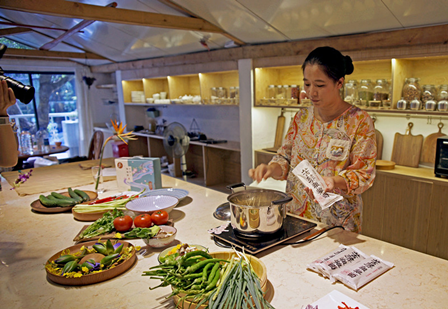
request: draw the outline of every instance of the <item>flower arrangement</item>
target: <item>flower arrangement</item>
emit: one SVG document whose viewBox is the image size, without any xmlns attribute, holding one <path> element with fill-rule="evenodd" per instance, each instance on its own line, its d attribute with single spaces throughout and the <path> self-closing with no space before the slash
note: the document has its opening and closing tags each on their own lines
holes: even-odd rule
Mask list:
<svg viewBox="0 0 448 309">
<path fill-rule="evenodd" d="M 116 120 L 111 120 L 112 125 L 114 129 L 113 135 L 109 137 L 105 140 L 101 149 L 98 173 L 96 179 L 95 188 L 95 192 L 98 188 L 99 183 L 102 167 L 102 161 L 105 147 L 110 140 L 116 140 L 116 141 L 120 140 L 126 143 L 127 145 L 127 140 L 134 140 L 136 139 L 134 135 L 133 136 L 133 131 L 127 133 L 123 133 L 127 125 L 123 126 L 121 122 L 117 122 Z"/>
<path fill-rule="evenodd" d="M 19 170 L 18 173 L 18 177 L 14 182 L 13 187 L 10 189 L 12 190 L 16 189 L 18 187 L 22 184 L 24 183 L 31 177 L 32 173 L 33 170 L 31 169 L 26 173 L 21 173 L 23 172 Z"/>
</svg>

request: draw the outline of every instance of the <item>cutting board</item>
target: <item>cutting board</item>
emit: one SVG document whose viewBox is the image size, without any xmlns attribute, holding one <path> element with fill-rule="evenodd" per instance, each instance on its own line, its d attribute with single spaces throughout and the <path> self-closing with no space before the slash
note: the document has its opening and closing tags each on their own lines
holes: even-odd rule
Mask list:
<svg viewBox="0 0 448 309">
<path fill-rule="evenodd" d="M 420 160 L 421 163 L 429 163 L 433 165 L 435 164 L 436 153 L 437 139 L 440 137 L 446 136 L 447 135 L 441 132 L 441 131 L 444 125 L 441 121 L 438 125 L 439 131 L 436 133 L 431 134 L 426 137 L 424 141 Z"/>
<path fill-rule="evenodd" d="M 282 146 L 283 138 L 283 134 L 285 123 L 285 118 L 283 115 L 283 110 L 277 120 L 277 125 L 276 130 L 274 143 L 274 147 L 264 149 L 264 150 L 272 152 L 277 152 L 278 149 Z"/>
<path fill-rule="evenodd" d="M 406 131 L 404 135 L 397 132 L 395 135 L 392 153 L 391 161 L 395 162 L 397 165 L 401 165 L 411 167 L 418 167 L 420 159 L 423 141 L 423 135 L 412 135 L 411 130 L 413 126 L 413 122 L 410 122 Z"/>
<path fill-rule="evenodd" d="M 381 133 L 381 132 L 376 129 L 375 130 L 376 139 L 377 145 L 377 160 L 381 160 L 382 159 L 383 143 L 383 137 Z"/>
</svg>

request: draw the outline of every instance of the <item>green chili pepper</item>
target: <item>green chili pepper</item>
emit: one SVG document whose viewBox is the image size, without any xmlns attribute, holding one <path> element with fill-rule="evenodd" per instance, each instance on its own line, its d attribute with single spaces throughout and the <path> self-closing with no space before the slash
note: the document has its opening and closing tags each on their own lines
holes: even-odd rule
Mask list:
<svg viewBox="0 0 448 309">
<path fill-rule="evenodd" d="M 218 281 L 220 277 L 220 272 L 218 271 L 217 270 L 213 279 L 208 285 L 205 289 L 205 291 L 209 291 L 213 289 L 215 287 L 216 287 Z"/>
<path fill-rule="evenodd" d="M 207 284 L 209 284 L 214 279 L 215 275 L 215 274 L 218 270 L 220 266 L 219 262 L 218 264 L 217 262 L 213 267 L 211 272 L 208 277 Z"/>
<path fill-rule="evenodd" d="M 208 269 L 209 271 L 210 267 L 212 267 L 216 264 L 210 263 L 206 265 L 203 269 L 202 276 L 202 280 L 205 282 L 207 279 Z"/>
<path fill-rule="evenodd" d="M 195 265 L 190 266 L 186 269 L 185 273 L 193 273 L 200 269 L 209 263 L 223 262 L 227 262 L 228 263 L 229 261 L 222 259 L 217 259 L 213 258 L 215 259 L 207 259 L 195 264 Z"/>
</svg>

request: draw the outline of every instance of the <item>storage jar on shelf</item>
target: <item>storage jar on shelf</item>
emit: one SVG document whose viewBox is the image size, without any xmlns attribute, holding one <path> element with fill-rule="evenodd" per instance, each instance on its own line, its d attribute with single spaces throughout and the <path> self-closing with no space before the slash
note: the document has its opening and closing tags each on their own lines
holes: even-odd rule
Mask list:
<svg viewBox="0 0 448 309">
<path fill-rule="evenodd" d="M 448 101 L 446 100 L 440 100 L 438 103 L 437 109 L 442 112 L 446 112 L 448 109 Z"/>
<path fill-rule="evenodd" d="M 428 111 L 433 111 L 435 110 L 437 106 L 437 102 L 434 100 L 427 100 L 424 105 L 425 106 L 425 110 Z"/>
<path fill-rule="evenodd" d="M 402 91 L 402 95 L 405 100 L 409 103 L 415 98 L 420 99 L 421 97 L 421 88 L 419 84 L 419 78 L 406 78 Z"/>
<path fill-rule="evenodd" d="M 442 84 L 444 85 L 440 85 L 438 89 L 438 100 L 448 100 L 448 85 L 446 84 Z"/>
<path fill-rule="evenodd" d="M 358 92 L 359 100 L 359 105 L 362 106 L 367 106 L 367 103 L 373 99 L 373 88 L 370 79 L 363 79 L 360 84 Z"/>
<path fill-rule="evenodd" d="M 436 99 L 436 90 L 435 86 L 430 84 L 425 84 L 427 85 L 423 85 L 422 92 L 422 100 L 423 104 L 426 104 L 427 101 Z"/>
<path fill-rule="evenodd" d="M 291 99 L 297 99 L 298 101 L 300 92 L 300 87 L 297 85 L 293 84 L 292 86 L 291 84 Z"/>
<path fill-rule="evenodd" d="M 415 110 L 413 111 L 419 110 L 421 109 L 421 105 L 422 105 L 420 100 L 418 98 L 414 98 L 411 102 L 410 100 L 409 106 L 410 110 Z"/>
<path fill-rule="evenodd" d="M 377 79 L 376 84 L 373 90 L 373 100 L 382 102 L 387 100 L 389 97 L 389 91 L 387 81 L 384 79 Z"/>
<path fill-rule="evenodd" d="M 358 99 L 358 85 L 356 80 L 349 80 L 349 81 L 345 83 L 345 88 L 344 86 L 345 94 L 344 100 L 349 103 L 351 104 L 355 104 L 355 103 Z"/>
<path fill-rule="evenodd" d="M 400 110 L 406 110 L 407 106 L 407 101 L 402 97 L 401 99 L 397 101 L 397 109 Z"/>
</svg>

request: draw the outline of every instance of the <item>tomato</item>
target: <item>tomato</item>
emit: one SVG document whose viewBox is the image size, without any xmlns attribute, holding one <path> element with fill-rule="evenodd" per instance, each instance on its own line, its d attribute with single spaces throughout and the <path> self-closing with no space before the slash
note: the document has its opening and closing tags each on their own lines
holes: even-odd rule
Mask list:
<svg viewBox="0 0 448 309">
<path fill-rule="evenodd" d="M 133 224 L 133 221 L 131 217 L 127 215 L 119 217 L 118 217 L 114 219 L 113 224 L 114 222 L 114 228 L 119 232 L 123 232 L 127 231 L 131 229 Z"/>
<path fill-rule="evenodd" d="M 151 227 L 152 222 L 151 215 L 147 214 L 143 214 L 136 216 L 134 219 L 134 223 L 135 227 L 143 228 L 147 228 Z"/>
<path fill-rule="evenodd" d="M 151 214 L 151 218 L 153 223 L 157 225 L 162 225 L 167 223 L 168 219 L 168 213 L 162 209 Z"/>
</svg>

